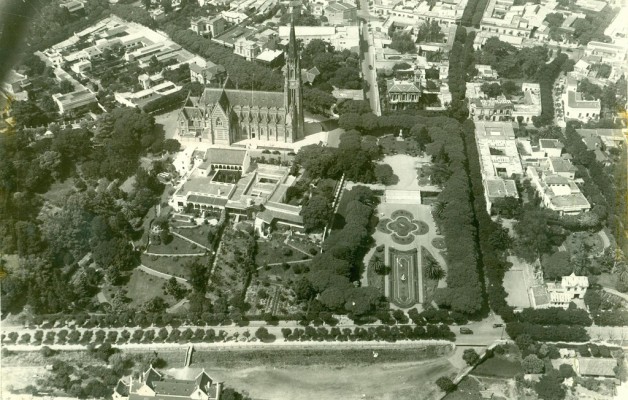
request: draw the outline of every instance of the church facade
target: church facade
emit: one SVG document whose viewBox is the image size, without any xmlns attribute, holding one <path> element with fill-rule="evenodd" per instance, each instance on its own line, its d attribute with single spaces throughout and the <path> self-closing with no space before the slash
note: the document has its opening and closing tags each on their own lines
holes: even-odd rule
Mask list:
<svg viewBox="0 0 628 400">
<path fill-rule="evenodd" d="M 304 126 L 302 82 L 299 53 L 294 27 L 292 24 L 289 43 L 285 54 L 286 64 L 284 68 L 285 83 L 283 92 L 273 92 L 229 89 L 226 84 L 221 88 L 206 88 L 199 99 L 190 98 L 185 106 L 179 111 L 177 122 L 179 136 L 183 139 L 189 139 L 214 144 L 227 145 L 249 139 L 289 143 L 296 142 L 304 137 Z"/>
</svg>

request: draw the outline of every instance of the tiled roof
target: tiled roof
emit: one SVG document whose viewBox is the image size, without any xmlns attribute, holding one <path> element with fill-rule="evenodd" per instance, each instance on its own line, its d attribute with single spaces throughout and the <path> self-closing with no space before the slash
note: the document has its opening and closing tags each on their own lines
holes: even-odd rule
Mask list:
<svg viewBox="0 0 628 400">
<path fill-rule="evenodd" d="M 600 108 L 600 101 L 596 100 L 592 101 L 582 100 L 581 96 L 578 96 L 579 93 L 570 90 L 567 94 L 567 103 L 570 108 Z"/>
<path fill-rule="evenodd" d="M 224 198 L 220 198 L 207 196 L 195 195 L 189 195 L 187 199 L 188 202 L 196 203 L 214 206 L 220 207 L 224 207 L 228 200 L 228 199 Z"/>
<path fill-rule="evenodd" d="M 617 365 L 617 361 L 612 358 L 601 358 L 579 357 L 577 360 L 579 367 L 579 371 L 580 375 L 594 376 L 598 376 L 615 377 L 614 369 Z"/>
<path fill-rule="evenodd" d="M 206 88 L 201 97 L 200 104 L 213 104 L 219 101 L 224 92 L 229 103 L 232 107 L 237 106 L 247 106 L 251 107 L 255 106 L 269 108 L 273 107 L 280 108 L 284 108 L 284 92 L 278 92 L 256 91 L 231 89 Z"/>
<path fill-rule="evenodd" d="M 564 146 L 559 140 L 553 139 L 539 139 L 539 144 L 541 148 L 558 148 L 562 149 Z"/>
<path fill-rule="evenodd" d="M 394 92 L 407 93 L 409 92 L 414 93 L 420 93 L 420 90 L 415 83 L 411 82 L 406 82 L 400 81 L 391 80 L 387 81 L 387 91 L 390 93 Z"/>
<path fill-rule="evenodd" d="M 551 157 L 550 162 L 554 171 L 557 172 L 575 172 L 577 169 L 570 161 L 562 158 L 556 157 Z"/>
<path fill-rule="evenodd" d="M 188 396 L 192 394 L 196 389 L 196 383 L 193 381 L 169 380 L 163 380 L 165 381 L 154 382 L 154 390 L 156 395 L 177 396 Z"/>
<path fill-rule="evenodd" d="M 340 2 L 336 2 L 338 3 L 333 3 L 328 5 L 325 10 L 327 11 L 325 12 L 341 12 L 349 10 L 354 9 L 357 7 L 355 6 Z"/>
<path fill-rule="evenodd" d="M 243 162 L 246 156 L 247 150 L 243 149 L 231 149 L 215 148 L 211 148 L 207 150 L 206 155 L 207 159 L 213 164 L 221 164 L 238 165 L 242 165 Z"/>
</svg>

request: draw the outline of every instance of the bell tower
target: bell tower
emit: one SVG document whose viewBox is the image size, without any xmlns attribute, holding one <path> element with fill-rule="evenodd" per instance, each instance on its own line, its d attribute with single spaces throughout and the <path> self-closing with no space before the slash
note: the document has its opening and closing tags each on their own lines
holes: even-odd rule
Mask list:
<svg viewBox="0 0 628 400">
<path fill-rule="evenodd" d="M 300 63 L 299 47 L 296 38 L 294 23 L 294 14 L 292 14 L 290 29 L 289 43 L 285 55 L 286 62 L 284 70 L 285 79 L 284 92 L 284 101 L 287 114 L 291 118 L 292 130 L 291 134 L 292 138 L 292 143 L 304 137 L 304 124 L 303 105 L 302 82 Z"/>
</svg>

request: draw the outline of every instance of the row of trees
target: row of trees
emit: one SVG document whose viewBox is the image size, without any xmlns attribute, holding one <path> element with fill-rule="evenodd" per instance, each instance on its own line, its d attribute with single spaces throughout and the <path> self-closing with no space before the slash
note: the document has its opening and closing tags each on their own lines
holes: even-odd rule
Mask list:
<svg viewBox="0 0 628 400">
<path fill-rule="evenodd" d="M 506 331 L 510 337 L 516 340 L 520 335 L 525 335 L 535 341 L 552 341 L 575 342 L 585 342 L 591 339 L 583 326 L 559 325 L 538 325 L 525 322 L 509 322 L 506 327 Z"/>
<path fill-rule="evenodd" d="M 517 314 L 517 318 L 521 322 L 540 325 L 560 325 L 583 326 L 592 326 L 592 321 L 586 310 L 576 308 L 575 306 L 564 309 L 557 307 L 553 307 L 545 309 L 539 309 L 525 308 L 522 312 Z"/>
<path fill-rule="evenodd" d="M 540 86 L 541 104 L 542 109 L 541 114 L 538 118 L 533 118 L 533 122 L 536 127 L 544 126 L 553 124 L 554 112 L 553 85 L 561 72 L 568 72 L 573 70 L 574 61 L 568 58 L 566 54 L 562 53 L 558 53 L 552 62 L 548 64 L 543 64 L 537 71 L 537 80 Z"/>
<path fill-rule="evenodd" d="M 346 328 L 333 327 L 329 329 L 325 327 L 309 327 L 292 329 L 288 328 L 282 328 L 282 336 L 288 341 L 305 341 L 309 340 L 326 341 L 363 341 L 382 340 L 392 342 L 399 340 L 413 340 L 436 339 L 452 340 L 456 337 L 447 325 L 435 325 L 429 324 L 425 326 L 417 326 L 413 327 L 409 325 L 395 326 L 390 327 L 386 325 L 375 327 L 364 328 L 358 327 L 352 329 Z"/>
<path fill-rule="evenodd" d="M 460 121 L 466 119 L 468 115 L 468 111 L 465 99 L 466 89 L 466 83 L 476 72 L 473 45 L 475 37 L 475 32 L 471 32 L 467 34 L 466 29 L 462 27 L 457 27 L 455 38 L 450 55 L 450 60 L 448 78 L 448 83 L 452 98 L 450 106 L 450 115 Z M 473 1 L 469 1 L 466 10 Z"/>
<path fill-rule="evenodd" d="M 461 21 L 462 26 L 469 27 L 474 27 L 478 28 L 485 11 L 488 0 L 469 0 L 465 8 L 462 16 Z"/>
</svg>

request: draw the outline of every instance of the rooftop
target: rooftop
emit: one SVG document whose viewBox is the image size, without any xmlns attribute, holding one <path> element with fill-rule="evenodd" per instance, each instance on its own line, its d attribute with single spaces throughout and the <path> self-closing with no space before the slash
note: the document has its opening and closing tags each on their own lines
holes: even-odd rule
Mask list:
<svg viewBox="0 0 628 400">
<path fill-rule="evenodd" d="M 577 358 L 578 371 L 580 375 L 596 376 L 615 377 L 614 369 L 617 365 L 617 361 L 612 358 L 603 358 L 581 357 Z"/>
<path fill-rule="evenodd" d="M 549 161 L 554 172 L 574 172 L 578 170 L 569 160 L 559 157 L 549 157 Z"/>
<path fill-rule="evenodd" d="M 515 182 L 514 180 L 498 179 L 486 179 L 485 182 L 486 189 L 489 197 L 513 197 L 518 198 L 518 194 Z"/>
<path fill-rule="evenodd" d="M 601 107 L 600 100 L 595 100 L 591 101 L 582 99 L 582 94 L 578 92 L 572 91 L 567 91 L 567 103 L 570 108 L 594 109 L 598 109 Z"/>
<path fill-rule="evenodd" d="M 245 159 L 247 154 L 247 150 L 243 149 L 237 149 L 209 148 L 206 153 L 207 160 L 213 164 L 221 164 L 238 165 L 242 165 Z"/>
<path fill-rule="evenodd" d="M 329 4 L 326 8 L 326 12 L 341 12 L 354 9 L 356 8 L 356 6 L 340 2 L 336 2 L 338 3 L 333 3 Z"/>
</svg>

